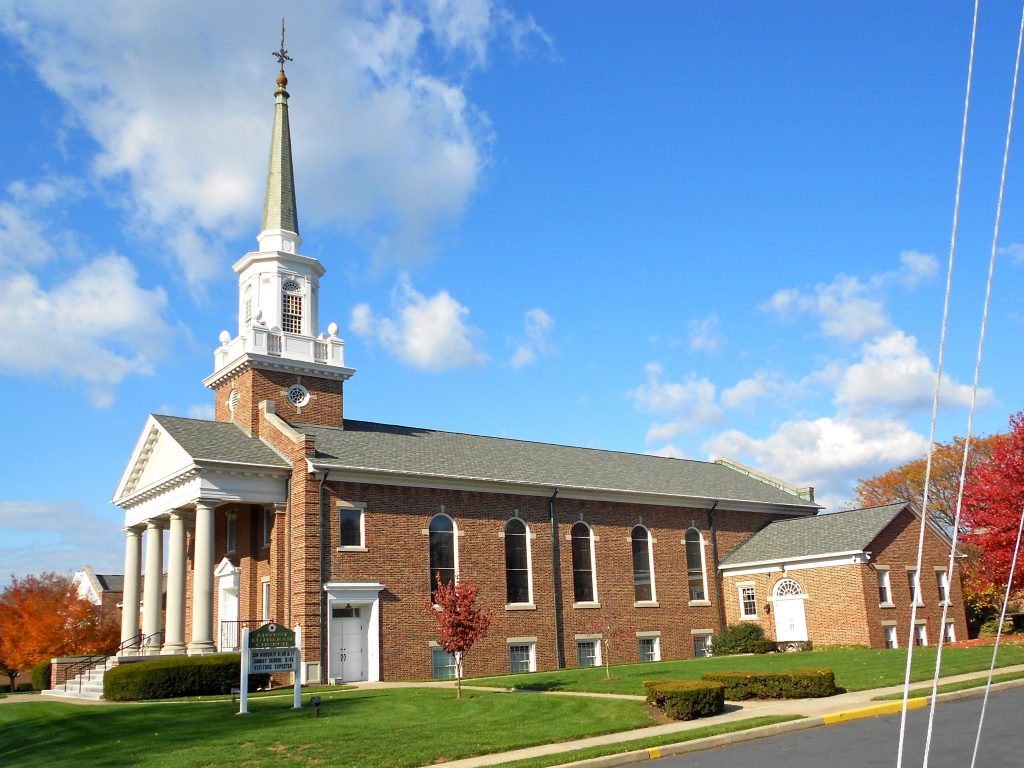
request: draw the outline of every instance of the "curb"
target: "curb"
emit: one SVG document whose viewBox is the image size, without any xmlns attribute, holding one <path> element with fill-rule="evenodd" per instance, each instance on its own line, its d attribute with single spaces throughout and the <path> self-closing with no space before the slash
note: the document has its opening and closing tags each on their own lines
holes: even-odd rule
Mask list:
<svg viewBox="0 0 1024 768">
<path fill-rule="evenodd" d="M 882 715 L 894 714 L 902 711 L 902 700 L 891 701 L 869 706 L 825 715 L 820 718 L 825 725 L 835 724 Z M 930 697 L 920 697 L 907 700 L 907 711 L 923 708 L 929 705 Z"/>
</svg>

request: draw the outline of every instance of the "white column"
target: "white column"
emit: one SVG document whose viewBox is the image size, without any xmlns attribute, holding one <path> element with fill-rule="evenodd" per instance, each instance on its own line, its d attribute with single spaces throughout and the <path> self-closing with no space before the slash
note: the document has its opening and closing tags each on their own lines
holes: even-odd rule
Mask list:
<svg viewBox="0 0 1024 768">
<path fill-rule="evenodd" d="M 167 598 L 166 605 L 166 627 L 162 654 L 180 654 L 185 652 L 184 633 L 185 605 L 185 519 L 176 511 L 171 511 L 170 517 L 168 552 Z"/>
<path fill-rule="evenodd" d="M 214 518 L 214 506 L 212 502 L 199 500 L 196 504 L 193 589 L 192 602 L 192 638 L 188 646 L 188 653 L 192 655 L 216 652 L 212 634 L 213 622 Z"/>
<path fill-rule="evenodd" d="M 126 538 L 122 610 L 122 627 L 121 634 L 122 652 L 131 653 L 138 650 L 139 619 L 140 587 L 141 531 L 137 528 L 126 528 L 125 533 Z"/>
<path fill-rule="evenodd" d="M 163 592 L 162 588 L 163 574 L 163 529 L 158 521 L 150 519 L 147 523 L 146 534 L 146 558 L 143 605 L 143 633 L 145 640 L 145 653 L 159 653 L 162 612 Z"/>
</svg>

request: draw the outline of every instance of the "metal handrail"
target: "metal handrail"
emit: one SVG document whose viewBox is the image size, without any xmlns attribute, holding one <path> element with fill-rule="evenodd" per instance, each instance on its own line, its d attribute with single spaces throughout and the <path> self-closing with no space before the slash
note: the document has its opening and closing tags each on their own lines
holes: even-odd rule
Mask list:
<svg viewBox="0 0 1024 768">
<path fill-rule="evenodd" d="M 86 671 L 110 657 L 105 654 L 91 656 L 68 667 L 65 671 L 64 687 L 66 691 L 68 681 L 78 676 L 78 692 L 81 692 L 82 681 L 81 676 Z M 140 632 L 124 641 L 118 646 L 113 655 L 120 655 L 120 652 L 130 647 L 136 646 L 141 649 L 147 641 L 162 634 L 158 631 L 146 637 Z"/>
</svg>

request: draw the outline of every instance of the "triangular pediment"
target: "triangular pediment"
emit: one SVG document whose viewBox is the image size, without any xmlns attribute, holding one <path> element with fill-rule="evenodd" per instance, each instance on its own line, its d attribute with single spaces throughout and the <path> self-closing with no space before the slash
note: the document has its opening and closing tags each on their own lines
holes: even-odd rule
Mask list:
<svg viewBox="0 0 1024 768">
<path fill-rule="evenodd" d="M 226 576 L 231 576 L 240 573 L 240 570 L 226 557 L 220 561 L 214 572 L 215 578 L 220 578 Z"/>
<path fill-rule="evenodd" d="M 176 441 L 170 436 L 165 428 L 151 415 L 148 419 L 123 474 L 114 497 L 114 503 L 135 492 L 158 484 L 176 476 L 194 465 L 193 457 Z"/>
</svg>

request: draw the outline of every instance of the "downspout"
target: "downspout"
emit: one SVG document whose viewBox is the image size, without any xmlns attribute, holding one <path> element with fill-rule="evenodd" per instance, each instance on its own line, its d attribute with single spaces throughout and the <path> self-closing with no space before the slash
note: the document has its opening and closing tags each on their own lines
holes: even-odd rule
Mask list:
<svg viewBox="0 0 1024 768">
<path fill-rule="evenodd" d="M 558 669 L 565 668 L 565 661 L 563 643 L 563 615 L 559 541 L 555 510 L 555 500 L 560 490 L 556 487 L 548 502 L 551 537 L 552 567 L 555 642 L 556 654 L 556 664 Z"/>
<path fill-rule="evenodd" d="M 319 583 L 317 588 L 319 593 L 318 607 L 319 611 L 319 637 L 320 683 L 326 683 L 327 665 L 326 645 L 327 641 L 327 628 L 324 621 L 325 607 L 327 596 L 323 588 L 324 582 L 325 548 L 325 542 L 327 527 L 327 516 L 324 507 L 324 500 L 323 487 L 328 475 L 328 470 L 325 469 L 318 485 L 318 507 L 320 514 L 320 525 L 319 540 L 320 544 L 319 569 Z"/>
<path fill-rule="evenodd" d="M 291 531 L 292 508 L 290 492 L 291 488 L 291 474 L 285 478 L 285 567 L 286 575 L 285 604 L 285 626 L 292 629 L 292 586 Z"/>
<path fill-rule="evenodd" d="M 709 530 L 711 538 L 711 544 L 718 622 L 719 633 L 724 631 L 726 624 L 724 598 L 722 580 L 722 576 L 719 570 L 719 560 L 717 536 L 717 528 L 715 523 L 714 512 L 720 501 L 716 500 L 708 511 Z"/>
</svg>

